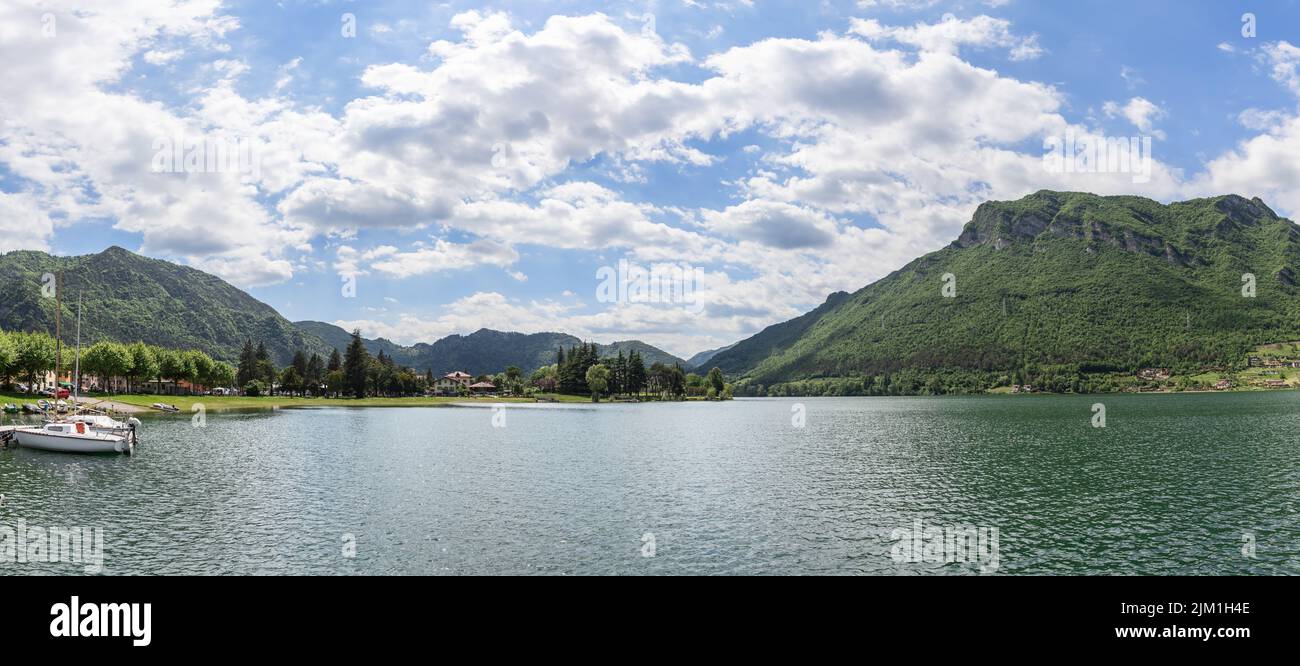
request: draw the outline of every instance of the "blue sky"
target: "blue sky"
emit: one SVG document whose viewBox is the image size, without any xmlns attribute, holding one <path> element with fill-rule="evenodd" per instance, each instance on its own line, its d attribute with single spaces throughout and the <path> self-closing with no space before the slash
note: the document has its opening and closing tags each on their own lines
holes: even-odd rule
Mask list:
<svg viewBox="0 0 1300 666">
<path fill-rule="evenodd" d="M 0 7 L 0 59 L 13 65 L 0 85 L 0 250 L 39 249 L 72 256 L 114 245 L 214 272 L 296 319 L 322 319 L 409 344 L 484 327 L 525 331 L 557 330 L 604 342 L 636 337 L 684 356 L 731 342 L 814 307 L 831 291 L 856 289 L 953 239 L 980 201 L 1016 198 L 1043 188 L 1147 195 L 1165 202 L 1228 192 L 1261 197 L 1283 215 L 1298 209 L 1300 12 L 1295 3 L 938 1 L 934 0 L 561 2 L 120 2 L 111 7 L 21 0 Z M 1045 139 L 1102 136 L 1151 139 L 1149 178 L 1127 171 L 1061 172 L 1044 166 Z M 681 266 L 692 298 L 608 298 L 599 276 L 622 261 L 633 267 Z M 248 160 L 213 161 L 218 149 L 247 150 Z M 159 156 L 197 152 L 197 163 L 159 161 Z"/>
</svg>

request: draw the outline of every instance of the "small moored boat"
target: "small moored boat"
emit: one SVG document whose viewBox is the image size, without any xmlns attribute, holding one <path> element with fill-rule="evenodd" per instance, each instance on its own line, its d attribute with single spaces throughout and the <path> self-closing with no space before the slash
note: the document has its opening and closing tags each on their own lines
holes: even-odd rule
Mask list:
<svg viewBox="0 0 1300 666">
<path fill-rule="evenodd" d="M 42 409 L 37 405 L 28 403 L 23 405 L 23 412 L 27 414 L 37 414 L 42 412 Z"/>
<path fill-rule="evenodd" d="M 19 412 L 19 408 L 15 405 L 11 403 L 7 403 L 3 405 L 3 412 L 9 414 L 14 414 Z"/>
<path fill-rule="evenodd" d="M 126 422 L 119 421 L 106 414 L 86 413 L 80 413 L 68 417 L 66 421 L 73 423 L 83 423 L 92 431 L 120 436 L 125 438 L 133 445 L 138 444 L 137 429 L 141 424 L 139 420 L 133 417 L 128 418 Z"/>
<path fill-rule="evenodd" d="M 168 412 L 178 412 L 180 411 L 177 407 L 163 403 L 152 403 L 152 408 Z"/>
<path fill-rule="evenodd" d="M 99 453 L 119 453 L 132 454 L 133 444 L 124 436 L 95 431 L 85 423 L 59 422 L 47 424 L 39 428 L 22 428 L 14 430 L 13 434 L 20 447 L 57 452 L 94 454 Z"/>
</svg>

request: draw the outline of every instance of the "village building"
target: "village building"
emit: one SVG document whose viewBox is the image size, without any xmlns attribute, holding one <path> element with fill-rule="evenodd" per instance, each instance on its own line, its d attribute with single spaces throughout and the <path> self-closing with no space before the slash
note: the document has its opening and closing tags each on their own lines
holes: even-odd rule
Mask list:
<svg viewBox="0 0 1300 666">
<path fill-rule="evenodd" d="M 473 379 L 472 375 L 459 371 L 454 371 L 443 376 L 437 379 L 430 388 L 430 392 L 436 395 L 459 395 L 464 390 L 468 390 Z"/>
<path fill-rule="evenodd" d="M 469 389 L 476 394 L 490 394 L 496 392 L 496 386 L 490 382 L 485 381 L 473 384 L 469 386 Z"/>
</svg>

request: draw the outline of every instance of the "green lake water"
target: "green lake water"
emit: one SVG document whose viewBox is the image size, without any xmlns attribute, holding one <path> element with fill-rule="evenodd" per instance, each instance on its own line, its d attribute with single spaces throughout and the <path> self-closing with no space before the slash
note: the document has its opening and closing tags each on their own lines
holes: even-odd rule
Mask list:
<svg viewBox="0 0 1300 666">
<path fill-rule="evenodd" d="M 481 407 L 321 409 L 210 415 L 201 429 L 186 415 L 147 417 L 135 457 L 84 457 L 19 449 L 0 452 L 0 526 L 79 526 L 104 530 L 104 574 L 974 574 L 974 564 L 899 558 L 900 529 L 997 528 L 997 574 L 1300 574 L 1300 392 L 1234 394 L 741 399 L 732 402 L 600 405 L 508 405 L 502 413 Z M 83 573 L 81 564 L 0 562 L 3 573 Z M 1091 427 L 1094 402 L 1106 407 L 1106 428 Z"/>
</svg>

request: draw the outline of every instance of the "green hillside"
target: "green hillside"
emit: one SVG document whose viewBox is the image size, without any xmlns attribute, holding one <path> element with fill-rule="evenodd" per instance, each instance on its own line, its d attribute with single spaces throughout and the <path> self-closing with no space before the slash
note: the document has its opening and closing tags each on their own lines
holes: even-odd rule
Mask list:
<svg viewBox="0 0 1300 666">
<path fill-rule="evenodd" d="M 1017 201 L 984 203 L 952 245 L 917 259 L 892 274 L 852 294 L 834 295 L 823 306 L 797 319 L 770 327 L 710 360 L 729 373 L 744 374 L 742 389 L 751 393 L 798 391 L 889 393 L 976 391 L 1010 383 L 1034 382 L 1055 390 L 1106 390 L 1105 378 L 1145 367 L 1168 367 L 1179 373 L 1245 364 L 1247 352 L 1257 345 L 1300 338 L 1300 304 L 1296 284 L 1300 255 L 1300 227 L 1274 214 L 1262 201 L 1230 195 L 1164 205 L 1144 198 L 1041 191 Z M 1248 272 L 1256 277 L 1256 298 L 1242 297 L 1243 277 Z M 943 296 L 944 274 L 955 277 L 955 298 Z"/>
<path fill-rule="evenodd" d="M 57 257 L 34 251 L 16 251 L 0 255 L 0 286 L 4 289 L 0 307 L 0 329 L 12 331 L 41 331 L 54 334 L 56 300 L 42 294 L 43 276 L 63 271 L 63 339 L 70 343 L 74 340 L 77 295 L 84 295 L 82 337 L 86 345 L 102 340 L 139 341 L 176 349 L 200 349 L 223 361 L 235 361 L 246 337 L 263 342 L 278 364 L 287 364 L 296 349 L 329 353 L 320 339 L 295 327 L 272 308 L 224 281 L 202 271 L 138 255 L 115 246 L 97 254 L 72 257 Z"/>
</svg>

